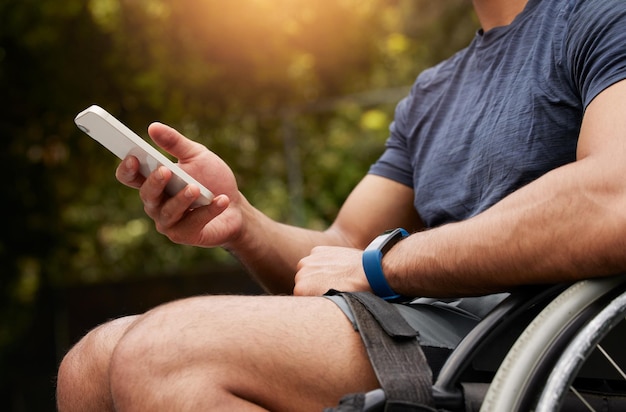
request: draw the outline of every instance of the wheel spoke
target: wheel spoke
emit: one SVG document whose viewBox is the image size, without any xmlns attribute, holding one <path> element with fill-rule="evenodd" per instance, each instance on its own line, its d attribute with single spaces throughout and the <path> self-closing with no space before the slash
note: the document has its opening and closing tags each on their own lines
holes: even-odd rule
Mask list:
<svg viewBox="0 0 626 412">
<path fill-rule="evenodd" d="M 603 354 L 608 361 L 622 377 L 625 381 L 626 379 L 626 374 L 621 368 L 613 359 L 602 347 L 602 346 L 598 344 L 597 347 L 599 351 Z"/>
<path fill-rule="evenodd" d="M 592 412 L 597 412 L 573 386 L 570 386 L 570 389 L 578 398 L 588 409 L 588 410 Z"/>
</svg>

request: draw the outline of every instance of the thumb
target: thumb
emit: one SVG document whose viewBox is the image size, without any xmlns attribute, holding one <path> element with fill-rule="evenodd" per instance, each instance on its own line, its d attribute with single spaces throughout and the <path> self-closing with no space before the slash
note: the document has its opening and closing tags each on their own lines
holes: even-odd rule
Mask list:
<svg viewBox="0 0 626 412">
<path fill-rule="evenodd" d="M 187 138 L 173 128 L 162 123 L 154 122 L 148 128 L 148 133 L 153 141 L 161 148 L 179 160 L 179 162 L 183 163 L 192 159 L 200 154 L 204 150 L 204 146 Z"/>
</svg>

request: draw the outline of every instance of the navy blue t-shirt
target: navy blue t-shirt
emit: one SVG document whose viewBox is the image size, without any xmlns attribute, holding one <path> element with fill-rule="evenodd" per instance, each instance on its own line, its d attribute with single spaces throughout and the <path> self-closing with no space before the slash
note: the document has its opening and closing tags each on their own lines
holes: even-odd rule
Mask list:
<svg viewBox="0 0 626 412">
<path fill-rule="evenodd" d="M 553 169 L 575 160 L 577 141 L 584 110 L 597 94 L 615 82 L 626 78 L 626 0 L 530 0 L 524 10 L 510 25 L 493 29 L 485 33 L 479 31 L 469 46 L 449 59 L 419 75 L 408 97 L 398 104 L 384 153 L 370 169 L 370 173 L 387 177 L 413 188 L 415 193 L 414 206 L 427 227 L 463 220 L 482 212 L 515 190 Z"/>
</svg>

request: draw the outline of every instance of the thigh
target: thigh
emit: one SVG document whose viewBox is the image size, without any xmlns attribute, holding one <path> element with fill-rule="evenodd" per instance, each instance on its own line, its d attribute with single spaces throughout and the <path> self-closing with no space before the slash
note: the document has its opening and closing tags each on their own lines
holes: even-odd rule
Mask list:
<svg viewBox="0 0 626 412">
<path fill-rule="evenodd" d="M 319 410 L 324 406 L 333 406 L 345 393 L 365 391 L 378 386 L 359 335 L 339 308 L 328 299 L 317 297 L 266 296 L 243 297 L 228 296 L 209 296 L 192 298 L 170 303 L 150 311 L 131 326 L 120 342 L 115 371 L 123 373 L 125 369 L 133 368 L 135 374 L 149 379 L 166 376 L 171 378 L 167 386 L 159 390 L 176 392 L 179 385 L 195 385 L 197 391 L 205 390 L 208 396 L 212 388 L 219 386 L 242 398 L 271 410 Z"/>
</svg>

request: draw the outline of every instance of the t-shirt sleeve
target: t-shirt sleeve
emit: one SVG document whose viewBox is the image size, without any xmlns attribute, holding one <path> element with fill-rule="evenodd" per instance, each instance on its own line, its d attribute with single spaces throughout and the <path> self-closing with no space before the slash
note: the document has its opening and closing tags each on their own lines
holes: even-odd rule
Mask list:
<svg viewBox="0 0 626 412">
<path fill-rule="evenodd" d="M 394 120 L 390 125 L 390 135 L 387 139 L 384 152 L 378 160 L 370 167 L 369 174 L 372 174 L 385 177 L 410 187 L 413 188 L 413 175 L 410 157 L 410 152 L 407 146 L 407 140 L 402 130 L 404 124 L 405 116 L 407 115 L 409 98 L 405 98 L 397 105 L 395 113 Z"/>
<path fill-rule="evenodd" d="M 566 61 L 569 62 L 572 81 L 581 97 L 585 109 L 598 94 L 613 84 L 626 78 L 626 2 L 614 0 L 589 0 L 579 2 L 572 11 L 568 33 L 566 37 L 564 50 Z"/>
</svg>

